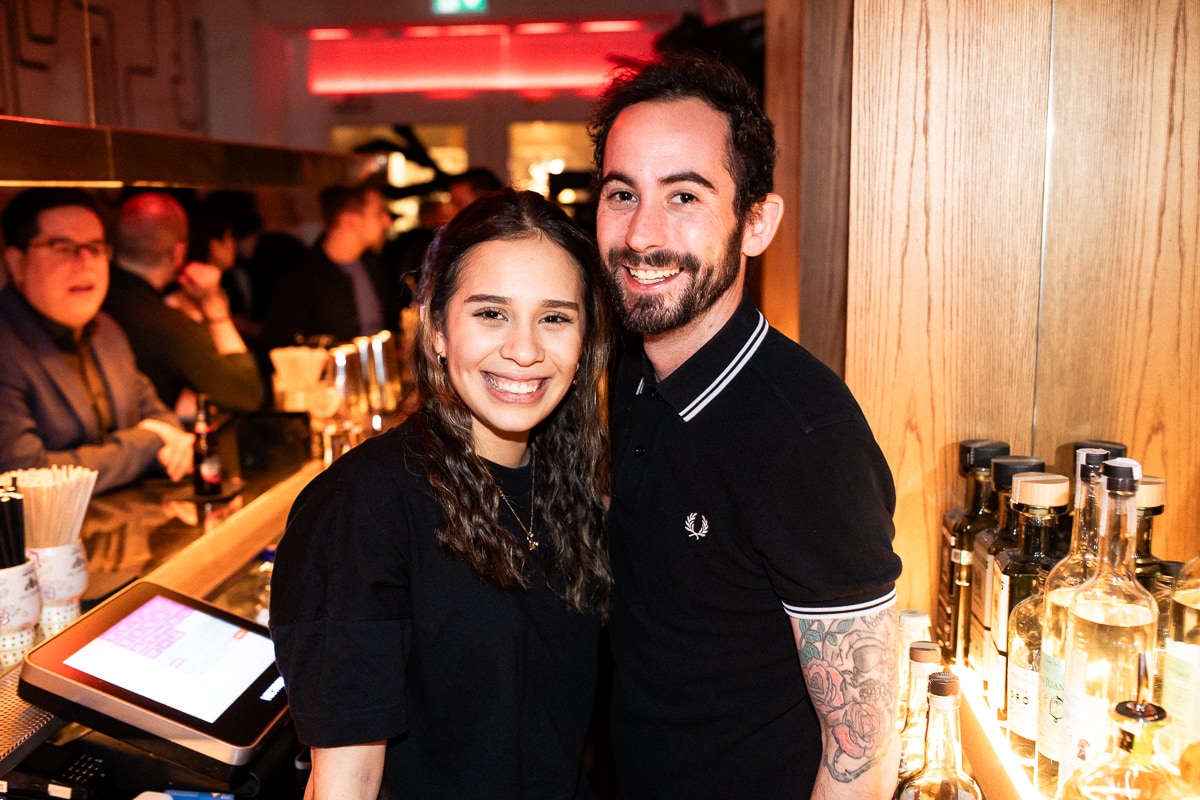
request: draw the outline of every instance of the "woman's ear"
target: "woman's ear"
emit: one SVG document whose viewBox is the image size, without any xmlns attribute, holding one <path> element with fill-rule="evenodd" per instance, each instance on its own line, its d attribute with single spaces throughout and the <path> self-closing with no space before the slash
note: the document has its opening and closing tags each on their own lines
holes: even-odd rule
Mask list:
<svg viewBox="0 0 1200 800">
<path fill-rule="evenodd" d="M 768 193 L 764 199 L 753 206 L 743 232 L 741 253 L 748 258 L 760 255 L 769 245 L 778 229 L 783 213 L 783 199 L 779 194 Z"/>
</svg>

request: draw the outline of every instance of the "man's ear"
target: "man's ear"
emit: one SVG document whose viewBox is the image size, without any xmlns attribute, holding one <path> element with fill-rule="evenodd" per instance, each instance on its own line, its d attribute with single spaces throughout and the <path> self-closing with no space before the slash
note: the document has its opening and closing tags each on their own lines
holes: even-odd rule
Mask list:
<svg viewBox="0 0 1200 800">
<path fill-rule="evenodd" d="M 10 246 L 4 248 L 4 259 L 10 279 L 16 288 L 21 289 L 25 281 L 26 264 L 27 254 L 18 248 Z"/>
<path fill-rule="evenodd" d="M 753 206 L 743 232 L 741 253 L 748 258 L 760 255 L 769 245 L 778 229 L 783 214 L 784 204 L 781 195 L 769 192 L 764 199 Z"/>
<path fill-rule="evenodd" d="M 188 244 L 185 240 L 175 243 L 172 247 L 172 264 L 175 270 L 178 271 L 187 264 L 187 256 Z"/>
</svg>

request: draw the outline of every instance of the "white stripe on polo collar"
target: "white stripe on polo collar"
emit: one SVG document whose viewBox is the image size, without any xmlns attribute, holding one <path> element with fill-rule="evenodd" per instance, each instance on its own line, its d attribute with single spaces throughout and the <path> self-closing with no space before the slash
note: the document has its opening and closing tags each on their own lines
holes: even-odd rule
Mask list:
<svg viewBox="0 0 1200 800">
<path fill-rule="evenodd" d="M 758 317 L 756 327 L 747 341 L 735 357 L 706 389 L 700 395 L 679 413 L 684 422 L 690 421 L 702 411 L 737 375 L 749 361 L 766 337 L 769 327 L 762 313 L 757 311 Z"/>
<path fill-rule="evenodd" d="M 701 392 L 689 405 L 679 412 L 679 416 L 685 421 L 690 421 L 702 411 L 737 375 L 748 362 L 766 338 L 769 326 L 763 314 L 759 310 L 755 329 L 741 349 L 734 358 L 706 389 Z M 645 377 L 639 381 L 635 394 L 641 396 L 645 388 Z"/>
</svg>

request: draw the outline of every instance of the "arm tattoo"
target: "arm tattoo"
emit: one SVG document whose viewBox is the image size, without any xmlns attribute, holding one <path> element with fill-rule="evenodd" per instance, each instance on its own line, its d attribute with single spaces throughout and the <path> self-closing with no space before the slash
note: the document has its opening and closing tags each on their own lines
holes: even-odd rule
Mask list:
<svg viewBox="0 0 1200 800">
<path fill-rule="evenodd" d="M 824 745 L 822 764 L 832 778 L 841 783 L 848 783 L 872 768 L 884 754 L 889 737 L 893 734 L 897 695 L 896 611 L 895 607 L 853 618 L 798 619 L 797 642 L 802 670 L 814 708 L 821 722 Z"/>
</svg>

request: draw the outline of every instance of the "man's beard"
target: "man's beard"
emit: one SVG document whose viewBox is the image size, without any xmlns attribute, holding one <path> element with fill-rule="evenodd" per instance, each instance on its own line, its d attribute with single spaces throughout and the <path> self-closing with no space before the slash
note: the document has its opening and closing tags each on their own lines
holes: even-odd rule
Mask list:
<svg viewBox="0 0 1200 800">
<path fill-rule="evenodd" d="M 730 235 L 720 262 L 704 264 L 692 253 L 663 250 L 639 253 L 625 247 L 609 249 L 605 255 L 605 276 L 613 293 L 618 314 L 626 328 L 635 333 L 646 335 L 659 334 L 682 327 L 708 310 L 736 282 L 741 266 L 741 243 L 743 228 L 740 224 Z M 642 295 L 628 289 L 625 283 L 625 268 L 640 266 L 661 269 L 678 267 L 681 273 L 669 280 L 680 280 L 684 272 L 690 276 L 690 282 L 683 290 L 683 295 L 674 297 Z"/>
</svg>

